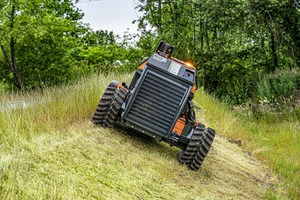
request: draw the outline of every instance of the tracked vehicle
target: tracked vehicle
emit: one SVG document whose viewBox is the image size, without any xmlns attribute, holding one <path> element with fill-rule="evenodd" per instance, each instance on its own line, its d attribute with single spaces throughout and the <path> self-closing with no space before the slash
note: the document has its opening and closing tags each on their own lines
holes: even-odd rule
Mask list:
<svg viewBox="0 0 300 200">
<path fill-rule="evenodd" d="M 106 127 L 110 127 L 115 124 L 118 119 L 127 126 L 160 141 L 164 141 L 172 146 L 176 146 L 180 148 L 179 162 L 186 165 L 192 170 L 197 171 L 201 165 L 211 146 L 215 136 L 215 131 L 210 128 L 205 128 L 205 125 L 197 121 L 195 115 L 194 108 L 192 100 L 196 89 L 196 71 L 194 67 L 184 62 L 172 57 L 174 46 L 165 42 L 161 42 L 153 55 L 144 61 L 142 63 L 137 70 L 130 84 L 120 83 L 114 80 L 109 84 L 101 98 L 93 118 L 93 123 Z"/>
</svg>

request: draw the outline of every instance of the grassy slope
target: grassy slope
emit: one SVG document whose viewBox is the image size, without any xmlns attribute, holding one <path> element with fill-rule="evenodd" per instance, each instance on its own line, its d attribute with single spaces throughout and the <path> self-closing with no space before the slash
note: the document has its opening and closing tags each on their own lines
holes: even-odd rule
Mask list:
<svg viewBox="0 0 300 200">
<path fill-rule="evenodd" d="M 95 77 L 90 80 L 84 80 L 78 84 L 66 87 L 46 90 L 41 94 L 35 94 L 26 99 L 38 99 L 46 102 L 35 107 L 0 113 L 0 198 L 7 199 L 76 199 L 80 198 L 91 199 L 187 199 L 260 199 L 266 197 L 275 197 L 270 193 L 280 193 L 277 181 L 265 167 L 252 156 L 235 144 L 228 143 L 222 136 L 218 135 L 208 156 L 198 172 L 191 171 L 177 162 L 178 149 L 156 141 L 144 136 L 119 127 L 111 129 L 105 129 L 93 126 L 89 121 L 93 113 L 101 95 L 107 85 L 112 79 L 130 81 L 130 76 L 112 76 L 106 77 Z M 243 128 L 227 110 L 220 107 L 218 116 L 226 116 L 226 120 L 217 120 L 213 110 L 204 107 L 204 113 L 197 108 L 196 116 L 204 116 L 206 124 L 210 124 L 217 129 L 220 134 L 233 136 L 247 140 L 241 132 Z M 198 94 L 196 98 L 198 107 L 206 100 L 205 96 Z M 257 149 L 255 145 L 248 144 L 248 148 Z M 219 105 L 211 100 L 209 105 Z M 19 97 L 11 96 L 12 100 Z"/>
<path fill-rule="evenodd" d="M 212 126 L 217 128 L 224 136 L 244 141 L 244 148 L 248 150 L 253 155 L 269 165 L 273 171 L 285 179 L 280 181 L 283 189 L 287 194 L 290 199 L 300 199 L 300 122 L 298 116 L 283 116 L 279 117 L 273 116 L 264 116 L 258 119 L 253 119 L 253 117 L 249 117 L 244 120 L 240 120 L 235 114 L 210 96 L 197 94 L 196 101 L 200 107 L 201 104 L 205 110 L 205 118 L 210 122 Z M 273 199 L 277 196 L 271 193 L 269 194 Z"/>
</svg>

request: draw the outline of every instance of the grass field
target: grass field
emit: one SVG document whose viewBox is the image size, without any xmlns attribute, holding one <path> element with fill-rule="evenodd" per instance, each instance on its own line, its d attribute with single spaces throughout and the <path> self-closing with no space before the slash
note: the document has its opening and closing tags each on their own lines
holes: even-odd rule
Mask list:
<svg viewBox="0 0 300 200">
<path fill-rule="evenodd" d="M 1 97 L 1 101 L 11 101 L 23 99 L 42 102 L 35 106 L 0 112 L 0 199 L 7 199 L 265 199 L 297 199 L 299 195 L 299 137 L 299 122 L 295 121 L 277 123 L 270 127 L 270 121 L 244 123 L 228 109 L 212 98 L 198 91 L 195 100 L 197 108 L 196 115 L 206 124 L 216 129 L 218 134 L 212 148 L 199 171 L 195 173 L 177 162 L 178 149 L 133 132 L 120 126 L 110 129 L 94 126 L 90 121 L 102 93 L 112 79 L 129 82 L 131 75 L 110 75 L 106 78 L 102 75 L 83 79 L 77 83 L 57 88 L 51 88 L 23 96 L 13 95 L 8 94 Z M 227 141 L 232 138 L 243 142 L 242 148 L 235 144 Z M 278 126 L 282 128 L 278 133 Z"/>
</svg>

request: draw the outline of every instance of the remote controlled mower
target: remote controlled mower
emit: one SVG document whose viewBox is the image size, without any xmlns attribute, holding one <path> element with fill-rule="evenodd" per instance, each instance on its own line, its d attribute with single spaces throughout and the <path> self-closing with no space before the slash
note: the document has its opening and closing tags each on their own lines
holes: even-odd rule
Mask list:
<svg viewBox="0 0 300 200">
<path fill-rule="evenodd" d="M 118 119 L 127 126 L 160 141 L 164 141 L 172 146 L 176 146 L 180 148 L 179 162 L 186 165 L 192 170 L 197 171 L 201 165 L 211 146 L 215 136 L 215 131 L 210 128 L 205 128 L 204 124 L 198 122 L 196 119 L 192 100 L 196 89 L 196 71 L 194 67 L 189 64 L 172 57 L 174 46 L 165 42 L 160 43 L 154 54 L 142 63 L 136 71 L 134 77 L 129 85 L 113 81 L 109 84 L 101 98 L 93 118 L 93 123 L 106 127 L 110 127 L 115 124 Z"/>
</svg>

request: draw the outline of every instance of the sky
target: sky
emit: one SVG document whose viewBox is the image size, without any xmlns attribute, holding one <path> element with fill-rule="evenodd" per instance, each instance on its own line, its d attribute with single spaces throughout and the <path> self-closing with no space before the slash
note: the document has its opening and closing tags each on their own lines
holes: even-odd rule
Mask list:
<svg viewBox="0 0 300 200">
<path fill-rule="evenodd" d="M 138 13 L 134 9 L 134 0 L 79 0 L 79 2 L 76 6 L 84 12 L 84 16 L 82 21 L 85 23 L 89 23 L 91 28 L 94 30 L 105 30 L 112 31 L 116 34 L 123 36 L 125 31 L 127 31 L 130 33 L 137 33 L 137 24 L 132 24 L 132 20 L 137 20 L 139 17 Z M 129 28 L 129 30 L 126 29 Z"/>
</svg>

